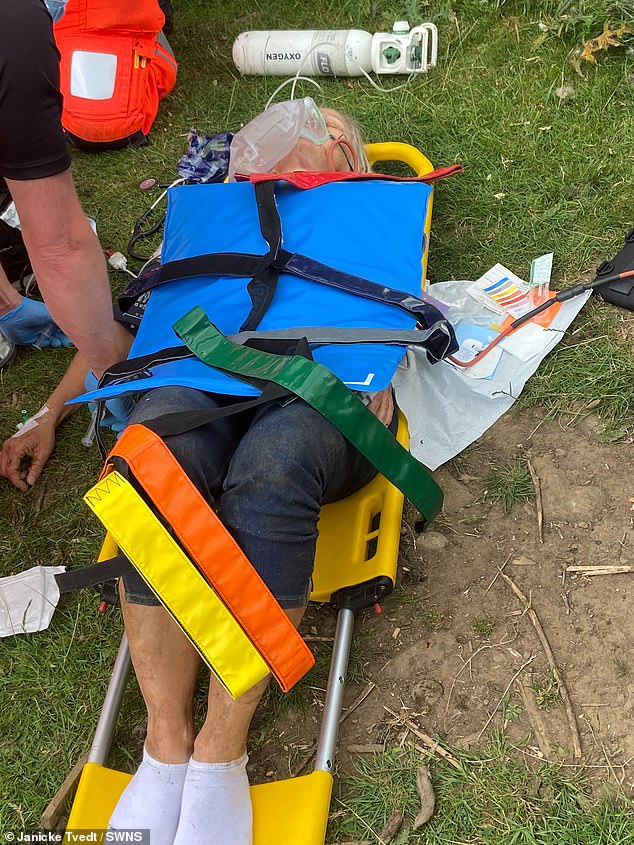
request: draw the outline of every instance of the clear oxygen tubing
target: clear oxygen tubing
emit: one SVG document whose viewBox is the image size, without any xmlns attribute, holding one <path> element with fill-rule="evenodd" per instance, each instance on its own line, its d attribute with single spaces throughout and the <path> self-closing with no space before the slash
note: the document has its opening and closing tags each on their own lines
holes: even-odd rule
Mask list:
<svg viewBox="0 0 634 845">
<path fill-rule="evenodd" d="M 293 77 L 290 77 L 283 82 L 274 90 L 266 104 L 265 108 L 269 107 L 279 92 L 288 84 L 292 84 L 290 95 L 290 99 L 294 99 L 296 86 L 298 81 L 306 81 L 311 83 L 323 93 L 323 88 L 312 78 L 301 75 L 304 62 L 309 58 L 310 54 L 308 52 L 302 63 Z M 375 90 L 381 93 L 390 93 L 407 87 L 411 82 L 415 74 L 410 74 L 406 81 L 398 85 L 387 88 L 381 86 L 371 77 L 369 73 L 360 67 L 360 75 L 364 76 Z M 328 46 L 330 42 L 319 42 L 311 47 L 311 52 L 325 45 Z"/>
</svg>

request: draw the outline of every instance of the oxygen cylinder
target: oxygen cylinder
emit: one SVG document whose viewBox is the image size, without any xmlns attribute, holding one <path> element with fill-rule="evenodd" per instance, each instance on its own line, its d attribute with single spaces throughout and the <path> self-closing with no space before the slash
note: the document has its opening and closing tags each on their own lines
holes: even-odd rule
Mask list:
<svg viewBox="0 0 634 845">
<path fill-rule="evenodd" d="M 408 21 L 396 21 L 391 33 L 378 32 L 373 35 L 361 30 L 343 30 L 253 31 L 241 33 L 233 44 L 233 61 L 240 72 L 249 75 L 291 76 L 298 73 L 307 76 L 361 76 L 373 71 L 378 74 L 418 74 L 437 64 L 438 32 L 434 23 L 424 23 L 410 29 Z"/>
<path fill-rule="evenodd" d="M 298 30 L 294 31 L 251 31 L 241 33 L 234 42 L 232 52 L 234 64 L 242 74 L 251 75 L 290 76 L 298 72 L 310 76 L 360 76 L 372 70 L 371 54 L 372 34 L 361 30 Z"/>
</svg>

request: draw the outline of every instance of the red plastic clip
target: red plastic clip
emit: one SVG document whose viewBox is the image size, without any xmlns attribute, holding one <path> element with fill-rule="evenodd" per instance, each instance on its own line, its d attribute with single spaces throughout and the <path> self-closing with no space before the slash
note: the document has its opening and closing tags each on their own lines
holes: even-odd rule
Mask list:
<svg viewBox="0 0 634 845">
<path fill-rule="evenodd" d="M 98 610 L 99 613 L 104 613 L 107 607 L 107 602 L 105 601 L 101 601 Z"/>
<path fill-rule="evenodd" d="M 382 608 L 378 602 L 375 602 L 374 606 L 374 610 L 376 614 L 382 614 L 383 612 Z"/>
</svg>

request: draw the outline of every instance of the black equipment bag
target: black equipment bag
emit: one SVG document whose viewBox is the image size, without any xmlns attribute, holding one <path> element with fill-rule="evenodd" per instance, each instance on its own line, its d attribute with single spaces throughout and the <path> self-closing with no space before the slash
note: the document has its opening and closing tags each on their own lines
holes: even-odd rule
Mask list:
<svg viewBox="0 0 634 845">
<path fill-rule="evenodd" d="M 627 232 L 625 239 L 625 244 L 615 257 L 609 261 L 604 261 L 597 269 L 597 274 L 594 282 L 600 282 L 601 277 L 620 273 L 634 269 L 634 227 Z M 634 310 L 634 276 L 602 285 L 596 288 L 597 294 L 602 297 L 605 301 L 629 310 Z"/>
</svg>

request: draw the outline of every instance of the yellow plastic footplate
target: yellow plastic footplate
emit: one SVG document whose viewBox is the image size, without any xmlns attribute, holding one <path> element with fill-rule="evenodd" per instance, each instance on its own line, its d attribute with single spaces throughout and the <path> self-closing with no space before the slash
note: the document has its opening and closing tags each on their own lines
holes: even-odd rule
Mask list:
<svg viewBox="0 0 634 845">
<path fill-rule="evenodd" d="M 308 775 L 251 787 L 254 819 L 254 845 L 324 845 L 333 779 L 329 772 L 315 771 Z M 92 763 L 87 763 L 82 772 L 67 826 L 68 830 L 104 830 L 121 794 L 132 776 Z"/>
</svg>

